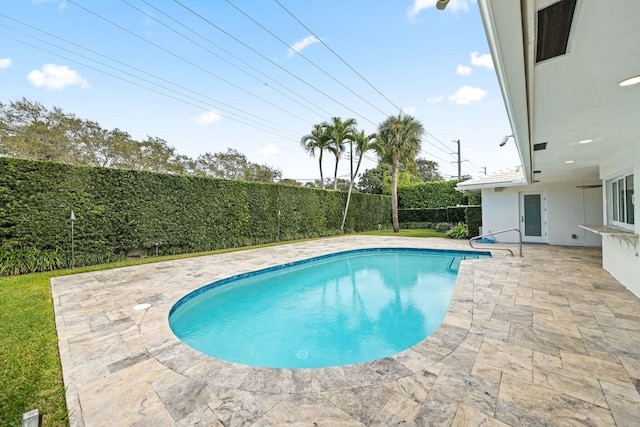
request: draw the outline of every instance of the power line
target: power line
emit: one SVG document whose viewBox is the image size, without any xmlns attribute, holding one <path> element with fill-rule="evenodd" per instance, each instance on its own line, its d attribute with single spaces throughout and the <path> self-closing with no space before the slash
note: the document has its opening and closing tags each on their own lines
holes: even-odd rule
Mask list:
<svg viewBox="0 0 640 427">
<path fill-rule="evenodd" d="M 380 95 L 392 105 L 399 111 L 402 112 L 402 109 L 398 106 L 386 96 L 376 87 L 371 83 L 355 69 L 335 51 L 323 40 L 319 37 L 309 28 L 295 15 L 288 9 L 278 0 L 273 0 L 295 20 L 304 28 L 308 31 L 321 43 L 335 56 Z"/>
<path fill-rule="evenodd" d="M 450 150 L 445 150 L 441 148 L 432 142 L 428 140 L 425 141 L 425 142 L 430 145 L 448 155 L 450 155 L 452 154 Z"/>
<path fill-rule="evenodd" d="M 436 141 L 447 150 L 451 150 L 451 147 L 448 146 L 441 141 L 432 134 L 430 132 L 426 131 L 425 132 L 425 133 Z"/>
<path fill-rule="evenodd" d="M 375 126 L 378 125 L 329 95 L 288 70 L 250 46 L 218 26 L 214 23 L 185 5 L 178 0 L 172 0 L 177 4 L 227 36 L 264 59 L 301 82 L 310 88 L 321 94 L 342 107 Z"/>
<path fill-rule="evenodd" d="M 127 29 L 107 18 L 80 5 L 73 0 L 66 0 L 67 2 L 72 4 L 93 15 L 102 20 L 137 38 L 188 64 L 237 89 L 297 119 L 303 122 L 310 124 L 304 119 L 255 94 L 216 74 L 173 52 Z"/>
<path fill-rule="evenodd" d="M 297 54 L 321 72 L 346 89 L 361 100 L 385 116 L 387 116 L 386 112 L 383 111 L 364 98 L 325 70 L 300 52 L 296 51 Z M 287 47 L 290 48 L 290 45 L 275 34 L 255 19 L 241 9 L 229 0 L 224 0 L 230 5 L 273 37 Z"/>
<path fill-rule="evenodd" d="M 181 85 L 172 82 L 168 80 L 127 64 L 115 59 L 99 53 L 75 43 L 42 30 L 36 28 L 4 15 L 0 13 L 0 15 L 40 32 L 68 43 L 99 56 L 144 74 L 172 85 L 178 88 L 232 109 L 236 110 L 241 113 L 235 113 L 215 105 L 209 106 L 232 115 L 237 115 L 243 119 L 279 132 L 285 131 L 297 136 L 297 133 L 289 129 L 282 127 L 279 129 L 273 126 L 271 122 L 253 114 L 232 106 L 221 101 L 203 94 L 194 91 Z M 34 36 L 15 29 L 0 23 L 0 26 L 8 29 L 16 33 L 24 35 L 59 49 L 109 68 L 142 81 L 148 83 L 197 102 L 204 102 L 194 97 L 156 83 L 105 63 L 65 48 Z M 13 38 L 6 36 L 6 37 L 29 46 L 80 64 L 85 65 L 75 60 L 67 58 Z M 242 114 L 256 118 L 254 120 L 248 117 L 243 117 Z M 262 120 L 264 123 L 259 123 L 255 120 Z"/>
<path fill-rule="evenodd" d="M 53 53 L 24 41 L 16 39 L 6 35 L 0 34 L 1 36 L 41 51 L 57 56 L 61 58 L 75 63 L 109 76 L 123 81 L 169 98 L 208 112 L 211 108 L 206 108 L 188 101 L 162 92 L 158 90 L 130 80 L 79 61 L 62 55 Z M 246 123 L 239 119 L 229 116 L 225 116 L 229 119 L 240 123 L 274 135 L 283 138 L 291 138 L 291 137 L 268 130 L 258 126 Z"/>
<path fill-rule="evenodd" d="M 183 34 L 141 9 L 133 5 L 126 0 L 120 0 L 125 4 L 143 14 L 181 37 L 185 39 L 238 70 L 278 93 L 283 96 L 315 114 L 321 114 L 317 111 L 319 110 L 328 115 L 330 114 L 305 98 L 300 96 L 285 86 L 272 79 L 249 64 L 243 61 L 245 65 L 258 72 L 262 75 L 304 100 L 307 104 L 303 103 L 257 77 L 243 68 L 226 59 L 199 43 Z M 224 50 L 204 37 L 156 7 L 144 0 L 141 0 L 147 5 L 206 41 L 219 49 Z M 309 104 L 317 108 L 317 110 L 312 109 Z M 225 53 L 229 54 L 226 50 Z"/>
</svg>

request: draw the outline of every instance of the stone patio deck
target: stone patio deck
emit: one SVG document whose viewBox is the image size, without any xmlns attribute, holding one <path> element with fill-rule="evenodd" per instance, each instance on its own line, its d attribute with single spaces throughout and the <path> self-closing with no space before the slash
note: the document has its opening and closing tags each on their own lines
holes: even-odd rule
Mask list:
<svg viewBox="0 0 640 427">
<path fill-rule="evenodd" d="M 378 361 L 351 366 L 315 369 L 266 369 L 233 364 L 206 356 L 182 343 L 172 334 L 167 321 L 171 306 L 188 292 L 219 279 L 253 270 L 338 251 L 369 247 L 404 247 L 470 249 L 464 241 L 392 237 L 350 236 L 55 278 L 52 291 L 71 426 L 169 426 L 299 425 L 303 426 L 420 425 L 451 426 L 553 425 L 640 426 L 640 301 L 601 268 L 600 249 L 525 244 L 523 258 L 506 256 L 503 252 L 493 251 L 494 258 L 462 262 L 447 317 L 434 334 L 406 351 Z"/>
</svg>

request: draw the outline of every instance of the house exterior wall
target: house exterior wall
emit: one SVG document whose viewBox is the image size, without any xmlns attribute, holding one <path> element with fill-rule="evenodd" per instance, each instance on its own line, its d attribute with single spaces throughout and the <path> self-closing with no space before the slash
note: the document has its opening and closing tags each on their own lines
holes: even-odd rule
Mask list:
<svg viewBox="0 0 640 427">
<path fill-rule="evenodd" d="M 482 199 L 482 230 L 483 234 L 494 232 L 510 228 L 517 228 L 519 225 L 518 217 L 519 219 L 518 191 L 512 188 L 504 188 L 501 192 L 496 192 L 494 188 L 482 189 L 481 193 Z M 518 241 L 516 232 L 509 232 L 494 236 L 498 242 L 513 243 Z"/>
<path fill-rule="evenodd" d="M 547 185 L 538 184 L 526 186 L 508 187 L 499 192 L 492 188 L 482 190 L 482 210 L 483 234 L 509 228 L 518 228 L 520 215 L 519 196 L 521 192 L 542 192 L 546 198 L 546 233 L 546 243 L 557 245 L 584 246 L 598 246 L 602 245 L 600 236 L 579 228 L 579 224 L 602 224 L 602 188 L 581 189 L 576 187 L 582 182 L 567 182 Z M 498 242 L 517 243 L 517 233 L 511 232 L 494 236 Z"/>
<path fill-rule="evenodd" d="M 640 298 L 640 240 L 634 244 L 612 236 L 603 236 L 603 268 L 636 295 Z M 640 148 L 630 145 L 627 149 L 605 159 L 600 165 L 600 177 L 604 182 L 623 173 L 634 173 L 634 189 L 635 197 L 637 201 L 640 187 Z M 634 203 L 634 227 L 632 231 L 636 234 L 640 234 L 640 208 L 637 208 L 638 204 Z M 608 223 L 607 203 L 608 203 L 606 191 L 603 191 L 603 225 Z"/>
</svg>

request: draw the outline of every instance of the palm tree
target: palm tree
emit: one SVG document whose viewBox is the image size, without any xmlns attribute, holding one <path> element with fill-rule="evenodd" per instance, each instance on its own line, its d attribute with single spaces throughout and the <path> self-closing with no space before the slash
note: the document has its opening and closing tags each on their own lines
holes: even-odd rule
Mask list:
<svg viewBox="0 0 640 427">
<path fill-rule="evenodd" d="M 377 133 L 366 135 L 364 131 L 360 131 L 362 132 L 354 134 L 353 142 L 355 142 L 358 159 L 355 172 L 352 172 L 350 179 L 350 184 L 347 197 L 346 205 L 345 207 L 341 229 L 344 234 L 345 231 L 345 223 L 350 202 L 350 198 L 358 171 L 365 153 L 369 150 L 374 149 L 377 138 Z"/>
<path fill-rule="evenodd" d="M 399 163 L 407 165 L 415 161 L 415 158 L 420 149 L 421 137 L 424 132 L 424 128 L 420 121 L 411 116 L 403 114 L 399 114 L 396 116 L 391 116 L 379 125 L 378 132 L 379 136 L 378 143 L 376 147 L 379 156 L 392 164 L 392 181 L 391 185 L 392 205 L 392 217 L 394 232 L 399 232 L 397 188 L 398 174 Z"/>
<path fill-rule="evenodd" d="M 349 141 L 353 141 L 354 136 L 357 132 L 355 128 L 357 124 L 355 119 L 351 118 L 344 121 L 338 117 L 334 117 L 328 122 L 323 122 L 322 125 L 329 136 L 329 145 L 328 149 L 335 155 L 336 159 L 334 174 L 334 190 L 337 190 L 337 174 L 339 159 L 344 149 L 345 142 Z"/>
<path fill-rule="evenodd" d="M 322 166 L 323 154 L 324 150 L 329 148 L 329 139 L 330 139 L 325 127 L 321 124 L 317 124 L 313 126 L 311 133 L 302 137 L 300 143 L 306 152 L 310 153 L 312 157 L 315 157 L 316 148 L 319 152 L 319 165 L 321 186 L 324 190 L 324 180 Z"/>
</svg>

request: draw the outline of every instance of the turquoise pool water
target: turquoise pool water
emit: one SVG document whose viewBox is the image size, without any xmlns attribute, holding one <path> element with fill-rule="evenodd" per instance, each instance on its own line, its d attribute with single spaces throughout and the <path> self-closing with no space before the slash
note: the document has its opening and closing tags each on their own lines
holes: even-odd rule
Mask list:
<svg viewBox="0 0 640 427">
<path fill-rule="evenodd" d="M 176 303 L 170 312 L 169 322 L 174 334 L 191 347 L 211 356 L 232 362 L 261 367 L 286 368 L 315 368 L 367 362 L 392 355 L 411 347 L 428 336 L 440 325 L 446 313 L 461 260 L 490 256 L 487 252 L 427 250 L 421 249 L 367 249 L 339 253 L 275 267 L 218 281 L 190 293 Z"/>
</svg>

